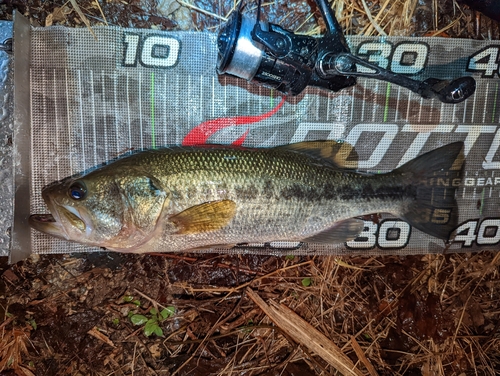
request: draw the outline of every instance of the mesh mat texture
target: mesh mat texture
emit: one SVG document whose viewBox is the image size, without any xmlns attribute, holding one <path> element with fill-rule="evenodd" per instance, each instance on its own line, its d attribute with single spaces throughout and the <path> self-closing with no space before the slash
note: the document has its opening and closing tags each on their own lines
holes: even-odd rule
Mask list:
<svg viewBox="0 0 500 376">
<path fill-rule="evenodd" d="M 238 79 L 216 76 L 216 34 L 194 32 L 165 32 L 107 27 L 95 27 L 96 41 L 87 30 L 54 27 L 32 29 L 31 56 L 32 139 L 31 213 L 47 212 L 40 190 L 53 181 L 84 171 L 129 152 L 147 148 L 182 144 L 200 124 L 212 119 L 265 114 L 280 105 L 282 98 L 274 92 Z M 457 196 L 460 208 L 461 238 L 445 248 L 449 251 L 497 248 L 500 238 L 498 206 L 500 202 L 499 110 L 497 104 L 499 86 L 497 58 L 499 47 L 484 42 L 435 38 L 419 39 L 350 37 L 349 42 L 353 52 L 379 62 L 397 72 L 413 74 L 416 79 L 431 77 L 450 78 L 473 74 L 477 81 L 477 94 L 459 105 L 447 105 L 435 100 L 425 100 L 403 88 L 375 80 L 359 79 L 356 86 L 337 93 L 312 88 L 295 98 L 288 98 L 274 115 L 250 124 L 233 122 L 209 132 L 196 142 L 227 144 L 244 140 L 243 146 L 269 147 L 308 140 L 341 139 L 353 144 L 359 156 L 359 170 L 376 172 L 387 172 L 425 152 L 455 141 L 464 141 L 467 160 L 465 175 L 460 181 L 442 181 L 444 185 L 460 184 Z M 325 245 L 290 243 L 277 243 L 238 249 L 237 252 L 290 253 L 384 253 L 401 254 L 439 252 L 444 250 L 444 242 L 414 229 L 410 231 L 402 220 L 383 215 L 379 223 L 367 222 L 364 237 L 347 245 Z M 32 251 L 39 253 L 61 253 L 93 250 L 81 245 L 65 242 L 32 230 Z"/>
</svg>

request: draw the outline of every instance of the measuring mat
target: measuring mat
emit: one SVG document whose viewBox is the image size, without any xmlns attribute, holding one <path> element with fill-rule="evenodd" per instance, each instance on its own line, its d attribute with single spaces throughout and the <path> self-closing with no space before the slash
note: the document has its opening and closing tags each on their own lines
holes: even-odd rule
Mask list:
<svg viewBox="0 0 500 376">
<path fill-rule="evenodd" d="M 214 144 L 231 144 L 252 147 L 268 147 L 310 140 L 332 139 L 345 141 L 354 146 L 359 158 L 358 170 L 379 173 L 388 172 L 423 153 L 455 141 L 465 142 L 465 172 L 461 178 L 440 178 L 427 183 L 439 187 L 458 187 L 459 223 L 457 234 L 450 243 L 424 234 L 401 219 L 383 214 L 375 221 L 366 218 L 364 232 L 356 240 L 331 246 L 286 242 L 242 246 L 233 251 L 281 254 L 408 254 L 479 249 L 497 249 L 500 241 L 500 144 L 498 96 L 499 90 L 499 44 L 458 39 L 385 37 L 381 38 L 347 37 L 353 53 L 390 70 L 421 80 L 431 77 L 450 79 L 472 74 L 477 81 L 477 93 L 457 106 L 426 99 L 400 87 L 376 80 L 358 79 L 358 85 L 337 93 L 316 89 L 308 89 L 297 97 L 284 98 L 272 91 L 235 78 L 219 77 L 215 71 L 217 52 L 215 34 L 194 32 L 167 32 L 109 27 L 94 27 L 95 37 L 86 29 L 52 28 L 29 28 L 27 42 L 19 42 L 14 28 L 15 60 L 25 44 L 29 54 L 29 71 L 20 71 L 16 62 L 15 76 L 29 79 L 30 131 L 18 133 L 14 141 L 18 151 L 25 145 L 24 154 L 16 154 L 27 163 L 19 170 L 16 189 L 29 191 L 29 206 L 25 196 L 16 195 L 12 258 L 19 259 L 27 253 L 63 253 L 97 250 L 77 244 L 66 242 L 29 229 L 26 220 L 30 213 L 45 213 L 47 209 L 41 197 L 42 188 L 53 181 L 94 168 L 121 155 L 144 149 L 175 145 Z M 20 101 L 16 96 L 16 107 L 26 108 L 27 103 Z"/>
</svg>

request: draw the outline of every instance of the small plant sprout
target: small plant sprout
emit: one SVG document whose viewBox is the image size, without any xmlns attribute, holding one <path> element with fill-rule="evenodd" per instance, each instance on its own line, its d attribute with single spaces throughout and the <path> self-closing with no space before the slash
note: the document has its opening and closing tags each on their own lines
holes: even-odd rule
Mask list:
<svg viewBox="0 0 500 376">
<path fill-rule="evenodd" d="M 139 307 L 141 306 L 141 302 L 133 297 L 134 296 L 128 295 L 124 295 L 122 299 L 125 303 L 131 303 Z"/>
<path fill-rule="evenodd" d="M 149 310 L 149 315 L 143 315 L 139 314 L 129 313 L 129 317 L 131 321 L 134 325 L 144 325 L 144 334 L 148 337 L 154 334 L 157 336 L 163 336 L 163 331 L 159 324 L 175 314 L 175 307 L 171 306 L 165 308 L 160 311 L 159 312 L 157 308 L 153 307 Z"/>
<path fill-rule="evenodd" d="M 301 282 L 304 287 L 309 287 L 311 285 L 312 281 L 313 280 L 309 277 L 303 278 Z"/>
</svg>

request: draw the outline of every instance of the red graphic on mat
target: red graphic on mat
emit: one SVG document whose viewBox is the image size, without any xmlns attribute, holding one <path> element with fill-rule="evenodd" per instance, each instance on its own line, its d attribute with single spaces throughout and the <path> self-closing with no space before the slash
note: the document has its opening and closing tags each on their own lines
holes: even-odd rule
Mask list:
<svg viewBox="0 0 500 376">
<path fill-rule="evenodd" d="M 189 146 L 206 144 L 206 143 L 210 136 L 223 129 L 232 126 L 237 126 L 259 122 L 272 116 L 283 106 L 286 98 L 284 96 L 279 104 L 274 108 L 268 112 L 257 116 L 240 116 L 225 118 L 221 118 L 205 121 L 194 128 L 187 134 L 182 142 L 182 145 Z M 232 143 L 232 145 L 241 146 L 245 140 L 250 130 L 248 129 L 242 136 Z"/>
</svg>

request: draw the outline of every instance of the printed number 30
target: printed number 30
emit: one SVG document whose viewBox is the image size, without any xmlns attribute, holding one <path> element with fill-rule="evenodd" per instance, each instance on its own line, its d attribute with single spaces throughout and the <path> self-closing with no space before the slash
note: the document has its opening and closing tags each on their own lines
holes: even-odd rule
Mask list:
<svg viewBox="0 0 500 376">
<path fill-rule="evenodd" d="M 411 230 L 410 225 L 406 222 L 399 220 L 383 220 L 380 224 L 376 224 L 370 221 L 365 221 L 365 228 L 359 235 L 357 239 L 347 242 L 346 244 L 348 248 L 361 249 L 368 249 L 372 248 L 376 245 L 383 249 L 394 249 L 406 247 L 410 238 Z"/>
<path fill-rule="evenodd" d="M 368 61 L 376 64 L 382 68 L 390 70 L 395 73 L 406 74 L 418 74 L 426 67 L 429 51 L 429 46 L 423 43 L 413 43 L 403 42 L 394 47 L 392 44 L 377 42 L 366 42 L 361 44 L 358 49 L 358 54 L 365 57 Z M 360 71 L 366 70 L 368 68 L 358 67 Z"/>
</svg>

